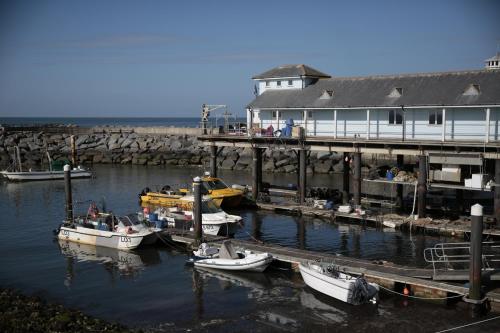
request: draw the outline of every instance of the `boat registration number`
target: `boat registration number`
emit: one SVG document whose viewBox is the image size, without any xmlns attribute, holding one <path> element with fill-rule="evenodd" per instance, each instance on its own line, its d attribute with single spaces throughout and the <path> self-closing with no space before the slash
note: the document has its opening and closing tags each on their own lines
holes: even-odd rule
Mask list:
<svg viewBox="0 0 500 333">
<path fill-rule="evenodd" d="M 120 236 L 120 241 L 123 242 L 128 243 L 126 242 L 131 242 L 131 238 L 127 236 Z"/>
</svg>

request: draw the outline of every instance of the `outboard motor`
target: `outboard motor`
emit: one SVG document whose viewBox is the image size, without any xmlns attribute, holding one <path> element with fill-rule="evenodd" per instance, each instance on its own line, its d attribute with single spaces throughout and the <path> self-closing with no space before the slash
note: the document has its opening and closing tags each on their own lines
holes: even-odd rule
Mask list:
<svg viewBox="0 0 500 333">
<path fill-rule="evenodd" d="M 145 188 L 144 188 L 138 196 L 139 196 L 139 198 L 142 196 L 146 195 L 149 191 L 150 193 L 150 189 L 151 188 L 147 187 Z"/>
</svg>

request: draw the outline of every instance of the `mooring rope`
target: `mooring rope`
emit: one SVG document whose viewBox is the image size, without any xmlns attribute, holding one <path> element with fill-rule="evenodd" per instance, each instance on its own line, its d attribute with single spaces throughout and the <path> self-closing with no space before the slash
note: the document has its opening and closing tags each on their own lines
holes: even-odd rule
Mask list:
<svg viewBox="0 0 500 333">
<path fill-rule="evenodd" d="M 459 329 L 475 325 L 494 320 L 500 318 L 500 316 L 496 316 L 498 317 L 495 317 L 483 320 L 468 324 L 459 326 L 444 330 L 438 331 L 435 333 L 441 333 L 448 332 Z"/>
<path fill-rule="evenodd" d="M 410 295 L 406 295 L 402 293 L 386 288 L 380 285 L 379 286 L 380 288 L 392 293 L 402 296 L 410 298 L 426 300 L 443 300 L 456 298 L 465 296 L 466 295 L 462 294 L 446 297 L 444 297 L 438 298 L 440 297 L 435 298 L 421 297 Z"/>
</svg>

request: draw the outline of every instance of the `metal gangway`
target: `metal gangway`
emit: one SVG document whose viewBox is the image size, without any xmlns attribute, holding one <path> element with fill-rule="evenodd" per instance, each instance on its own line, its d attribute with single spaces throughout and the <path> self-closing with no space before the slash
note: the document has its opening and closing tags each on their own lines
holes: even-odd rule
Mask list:
<svg viewBox="0 0 500 333">
<path fill-rule="evenodd" d="M 424 258 L 427 263 L 432 264 L 434 280 L 449 280 L 464 281 L 469 279 L 469 268 L 471 252 L 470 242 L 458 242 L 454 243 L 437 243 L 432 247 L 424 249 Z M 482 274 L 492 280 L 500 280 L 500 242 L 488 241 L 482 242 Z"/>
</svg>

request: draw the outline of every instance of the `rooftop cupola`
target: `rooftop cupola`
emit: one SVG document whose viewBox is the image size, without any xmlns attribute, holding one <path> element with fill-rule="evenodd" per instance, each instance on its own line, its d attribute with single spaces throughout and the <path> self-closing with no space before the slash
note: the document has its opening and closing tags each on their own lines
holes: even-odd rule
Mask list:
<svg viewBox="0 0 500 333">
<path fill-rule="evenodd" d="M 332 77 L 313 68 L 303 64 L 296 64 L 292 65 L 284 65 L 276 67 L 251 78 L 256 81 L 258 84 L 256 91 L 259 96 L 267 90 L 302 89 L 315 83 L 320 79 L 324 78 L 328 78 Z"/>
<path fill-rule="evenodd" d="M 494 56 L 490 58 L 485 60 L 485 67 L 487 70 L 500 69 L 500 54 L 498 51 L 497 54 Z"/>
</svg>

